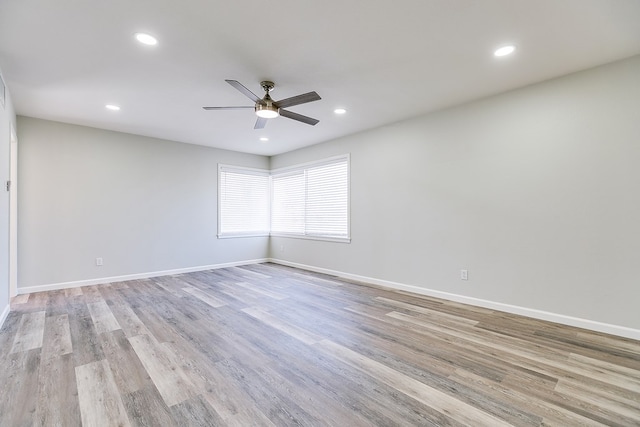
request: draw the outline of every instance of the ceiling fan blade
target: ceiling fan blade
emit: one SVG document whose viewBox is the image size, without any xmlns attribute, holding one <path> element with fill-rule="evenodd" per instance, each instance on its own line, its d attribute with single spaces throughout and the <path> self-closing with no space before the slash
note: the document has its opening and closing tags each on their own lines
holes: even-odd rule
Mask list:
<svg viewBox="0 0 640 427">
<path fill-rule="evenodd" d="M 279 114 L 280 112 L 280 116 L 284 117 L 305 123 L 311 125 L 316 125 L 319 121 L 319 120 L 286 110 L 280 109 Z"/>
<path fill-rule="evenodd" d="M 275 104 L 280 108 L 284 108 L 310 102 L 316 101 L 322 98 L 314 91 L 288 98 L 278 101 Z"/>
<path fill-rule="evenodd" d="M 225 80 L 226 82 L 242 93 L 250 99 L 255 102 L 257 102 L 261 101 L 261 98 L 260 98 L 243 85 L 239 82 L 235 80 Z"/>
<path fill-rule="evenodd" d="M 254 126 L 254 129 L 263 129 L 265 126 L 268 120 L 267 118 L 258 117 Z"/>
<path fill-rule="evenodd" d="M 202 107 L 203 109 L 208 110 L 227 110 L 246 109 L 252 109 L 256 108 L 253 106 L 228 106 L 226 107 Z"/>
</svg>

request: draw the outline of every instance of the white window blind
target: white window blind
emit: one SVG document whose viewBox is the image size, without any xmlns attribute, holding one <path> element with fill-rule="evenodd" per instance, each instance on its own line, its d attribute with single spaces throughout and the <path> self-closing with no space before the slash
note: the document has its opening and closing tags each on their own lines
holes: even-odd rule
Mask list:
<svg viewBox="0 0 640 427">
<path fill-rule="evenodd" d="M 218 172 L 219 185 L 218 198 L 218 237 L 241 236 L 268 235 L 270 223 L 269 190 L 269 175 L 268 171 L 236 167 L 223 165 L 219 165 Z"/>
<path fill-rule="evenodd" d="M 324 238 L 340 240 L 349 239 L 349 155 L 318 162 L 289 168 L 285 170 L 272 172 L 271 178 L 272 186 L 272 199 L 271 234 L 297 235 L 315 238 Z"/>
<path fill-rule="evenodd" d="M 271 229 L 271 233 L 287 233 L 304 234 L 305 228 L 305 176 L 304 171 L 295 171 L 295 172 L 272 176 L 272 206 Z"/>
</svg>

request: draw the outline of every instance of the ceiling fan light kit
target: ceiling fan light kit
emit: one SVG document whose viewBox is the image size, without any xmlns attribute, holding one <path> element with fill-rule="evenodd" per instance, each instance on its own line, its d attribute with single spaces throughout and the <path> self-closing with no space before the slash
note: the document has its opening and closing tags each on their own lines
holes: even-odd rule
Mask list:
<svg viewBox="0 0 640 427">
<path fill-rule="evenodd" d="M 274 118 L 279 116 L 279 109 L 275 107 L 272 105 L 256 105 L 255 107 L 255 111 L 257 116 L 263 118 L 268 118 L 266 119 Z"/>
<path fill-rule="evenodd" d="M 256 102 L 255 109 L 256 115 L 261 118 L 265 118 L 267 119 L 274 118 L 279 116 L 279 108 L 275 106 L 273 101 L 268 92 L 274 88 L 274 83 L 269 81 L 262 81 L 261 84 L 262 88 L 265 90 L 266 94 L 261 101 L 263 102 Z"/>
<path fill-rule="evenodd" d="M 275 86 L 273 82 L 269 81 L 262 81 L 260 85 L 266 93 L 264 97 L 260 98 L 239 82 L 235 80 L 227 80 L 225 81 L 256 103 L 253 107 L 202 107 L 206 110 L 218 110 L 241 109 L 253 108 L 258 118 L 253 129 L 262 129 L 266 124 L 267 120 L 281 116 L 311 125 L 317 124 L 319 120 L 286 110 L 284 108 L 315 101 L 321 99 L 319 95 L 315 92 L 310 92 L 281 100 L 276 102 L 271 98 L 269 93 Z"/>
</svg>

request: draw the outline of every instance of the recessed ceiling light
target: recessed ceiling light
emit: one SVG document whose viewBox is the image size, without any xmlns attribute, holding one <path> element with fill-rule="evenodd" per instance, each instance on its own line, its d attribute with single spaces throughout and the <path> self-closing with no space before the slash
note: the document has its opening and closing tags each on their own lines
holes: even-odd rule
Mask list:
<svg viewBox="0 0 640 427">
<path fill-rule="evenodd" d="M 269 141 L 269 138 L 265 137 L 260 137 L 260 139 L 259 137 L 260 141 L 265 142 Z"/>
<path fill-rule="evenodd" d="M 511 45 L 509 45 L 501 47 L 494 51 L 494 56 L 499 57 L 506 56 L 512 54 L 515 50 L 515 46 Z"/>
<path fill-rule="evenodd" d="M 338 108 L 334 110 L 335 115 L 336 114 L 340 114 L 338 115 L 344 114 L 346 113 L 346 109 L 342 108 Z"/>
<path fill-rule="evenodd" d="M 146 33 L 136 33 L 135 36 L 136 40 L 143 44 L 152 46 L 157 44 L 158 42 L 156 38 Z"/>
<path fill-rule="evenodd" d="M 106 103 L 105 108 L 112 111 L 119 111 L 121 108 L 117 105 L 111 104 L 107 104 Z"/>
</svg>

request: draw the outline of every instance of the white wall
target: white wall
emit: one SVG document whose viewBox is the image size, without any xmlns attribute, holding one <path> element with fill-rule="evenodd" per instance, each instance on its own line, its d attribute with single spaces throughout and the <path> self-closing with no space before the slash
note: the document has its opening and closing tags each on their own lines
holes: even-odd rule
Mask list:
<svg viewBox="0 0 640 427">
<path fill-rule="evenodd" d="M 267 238 L 217 239 L 217 166 L 219 162 L 259 168 L 268 168 L 268 158 L 91 128 L 18 116 L 18 134 L 20 146 L 19 170 L 19 293 L 72 282 L 93 283 L 102 279 L 240 262 L 267 258 Z M 104 265 L 100 267 L 95 265 L 95 257 L 103 257 Z"/>
<path fill-rule="evenodd" d="M 15 125 L 16 119 L 8 87 L 5 87 L 5 104 L 3 108 L 0 102 L 0 327 L 9 311 L 9 204 L 10 198 L 5 186 L 6 181 L 10 180 L 10 157 L 11 127 Z M 0 76 L 2 72 L 0 69 Z"/>
<path fill-rule="evenodd" d="M 349 152 L 351 156 L 351 244 L 277 238 L 270 239 L 270 256 L 284 261 L 481 300 L 629 328 L 640 338 L 640 145 L 640 55 L 627 60 L 575 74 L 386 127 L 273 157 L 272 169 Z M 460 269 L 469 269 L 469 281 L 460 281 Z"/>
</svg>

